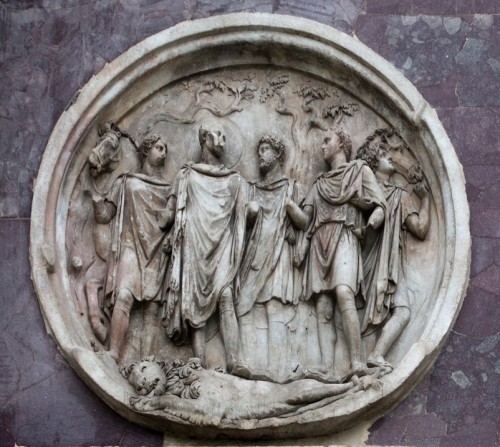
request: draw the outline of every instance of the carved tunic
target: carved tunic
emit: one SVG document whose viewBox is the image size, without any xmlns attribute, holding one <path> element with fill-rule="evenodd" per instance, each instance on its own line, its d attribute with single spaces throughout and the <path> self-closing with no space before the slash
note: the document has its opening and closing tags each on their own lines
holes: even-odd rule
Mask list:
<svg viewBox="0 0 500 447">
<path fill-rule="evenodd" d="M 310 240 L 309 255 L 307 259 L 304 286 L 304 299 L 308 299 L 315 294 L 331 292 L 339 285 L 345 285 L 351 288 L 356 295 L 364 297 L 362 261 L 360 243 L 351 230 L 361 227 L 363 218 L 361 210 L 369 210 L 379 206 L 385 207 L 385 200 L 374 175 L 366 163 L 359 160 L 354 160 L 318 177 L 304 202 L 304 206 L 311 206 L 313 210 L 313 217 L 308 233 Z"/>
<path fill-rule="evenodd" d="M 115 294 L 122 288 L 128 289 L 138 301 L 147 300 L 160 300 L 160 290 L 165 273 L 167 257 L 163 250 L 165 232 L 160 229 L 157 218 L 157 212 L 165 208 L 172 185 L 159 178 L 155 178 L 141 174 L 125 174 L 116 180 L 107 200 L 116 206 L 116 215 L 112 223 L 112 239 L 108 261 L 107 277 L 105 289 L 107 295 L 111 295 L 111 304 L 114 304 Z"/>
<path fill-rule="evenodd" d="M 220 296 L 226 287 L 231 287 L 241 262 L 244 238 L 245 220 L 245 201 L 246 197 L 245 184 L 239 173 L 229 170 L 222 166 L 213 166 L 202 164 L 184 166 L 176 178 L 177 211 L 174 227 L 174 237 L 167 311 L 167 333 L 178 342 L 182 342 L 186 336 L 188 325 L 196 328 L 203 327 L 215 311 Z"/>
<path fill-rule="evenodd" d="M 301 192 L 296 182 L 285 177 L 270 184 L 259 183 L 251 185 L 250 200 L 256 201 L 260 206 L 259 212 L 251 233 L 248 239 L 240 274 L 241 281 L 236 308 L 237 315 L 241 316 L 250 311 L 254 303 L 265 303 L 275 297 L 285 303 L 296 303 L 299 298 L 294 286 L 298 272 L 292 264 L 293 254 L 293 246 L 296 240 L 296 234 L 286 210 L 286 204 L 291 200 L 299 204 L 301 200 Z"/>
<path fill-rule="evenodd" d="M 410 195 L 403 189 L 386 182 L 382 187 L 387 201 L 387 211 L 385 227 L 385 234 L 378 232 L 371 246 L 366 249 L 363 263 L 368 300 L 362 324 L 362 331 L 366 330 L 369 325 L 375 326 L 383 323 L 392 307 L 409 307 L 408 294 L 406 283 L 403 259 L 405 251 L 405 241 L 406 237 L 405 224 L 406 218 L 410 215 L 418 212 Z M 377 279 L 382 273 L 386 275 L 388 280 L 385 294 L 377 290 Z"/>
</svg>

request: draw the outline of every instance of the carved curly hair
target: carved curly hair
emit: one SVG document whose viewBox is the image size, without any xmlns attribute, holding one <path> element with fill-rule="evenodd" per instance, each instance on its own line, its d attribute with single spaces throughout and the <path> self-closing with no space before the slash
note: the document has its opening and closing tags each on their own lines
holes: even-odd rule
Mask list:
<svg viewBox="0 0 500 447">
<path fill-rule="evenodd" d="M 277 154 L 277 160 L 282 166 L 285 160 L 286 147 L 282 140 L 276 137 L 268 135 L 265 135 L 260 138 L 257 147 L 258 148 L 263 144 L 269 144 Z"/>
<path fill-rule="evenodd" d="M 383 129 L 378 129 L 368 136 L 362 146 L 358 149 L 356 158 L 365 161 L 374 172 L 377 168 L 379 163 L 380 156 L 388 150 L 388 138 L 392 136 L 396 133 L 394 129 L 390 128 L 381 128 Z"/>
<path fill-rule="evenodd" d="M 147 137 L 146 137 L 138 148 L 138 151 L 141 161 L 142 164 L 155 143 L 161 140 L 161 136 L 157 134 L 152 134 Z"/>
</svg>

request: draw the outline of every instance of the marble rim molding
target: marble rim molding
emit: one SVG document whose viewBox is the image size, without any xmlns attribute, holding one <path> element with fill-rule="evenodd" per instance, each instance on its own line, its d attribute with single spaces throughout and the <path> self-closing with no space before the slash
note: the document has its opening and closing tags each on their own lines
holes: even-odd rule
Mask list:
<svg viewBox="0 0 500 447">
<path fill-rule="evenodd" d="M 47 144 L 35 184 L 31 218 L 30 253 L 33 280 L 48 331 L 56 341 L 62 354 L 83 380 L 109 405 L 126 418 L 151 428 L 204 437 L 214 437 L 221 433 L 230 437 L 247 438 L 264 436 L 277 438 L 321 435 L 340 431 L 362 420 L 381 416 L 404 398 L 431 367 L 459 312 L 468 285 L 470 256 L 469 211 L 462 168 L 436 113 L 415 88 L 395 67 L 357 40 L 328 26 L 303 18 L 266 14 L 237 13 L 182 23 L 150 37 L 131 48 L 106 66 L 81 89 L 76 100 L 60 117 Z M 220 46 L 236 48 L 250 43 L 257 49 L 278 47 L 306 52 L 321 60 L 339 63 L 350 73 L 385 95 L 397 112 L 413 125 L 426 130 L 439 150 L 431 155 L 439 159 L 441 188 L 447 192 L 444 210 L 446 260 L 439 295 L 420 339 L 413 344 L 394 372 L 384 377 L 382 392 L 372 389 L 342 399 L 342 405 L 332 404 L 299 416 L 230 423 L 195 425 L 171 415 L 137 413 L 128 406 L 130 391 L 126 382 L 118 383 L 105 354 L 93 352 L 81 335 L 80 321 L 69 318 L 67 308 L 72 298 L 67 271 L 67 262 L 64 244 L 70 193 L 77 178 L 71 178 L 79 145 L 89 128 L 102 118 L 102 111 L 119 101 L 129 107 L 127 93 L 148 76 L 155 82 L 166 84 L 201 70 L 221 68 L 232 63 L 221 54 L 220 59 L 199 60 L 202 50 Z M 168 80 L 154 80 L 157 68 L 191 57 L 197 63 L 185 64 Z M 287 68 L 302 68 L 297 60 L 275 57 L 267 63 Z M 144 98 L 136 97 L 135 105 Z"/>
</svg>

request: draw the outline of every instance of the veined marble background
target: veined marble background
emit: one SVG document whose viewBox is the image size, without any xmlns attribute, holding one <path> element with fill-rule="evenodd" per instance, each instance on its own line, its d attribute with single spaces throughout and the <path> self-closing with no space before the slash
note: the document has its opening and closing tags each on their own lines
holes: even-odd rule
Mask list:
<svg viewBox="0 0 500 447">
<path fill-rule="evenodd" d="M 47 335 L 30 277 L 28 246 L 32 187 L 47 140 L 59 116 L 90 77 L 131 46 L 149 36 L 182 21 L 232 12 L 263 12 L 301 16 L 327 24 L 356 37 L 395 65 L 413 83 L 436 110 L 464 167 L 471 213 L 472 255 L 471 282 L 460 316 L 433 370 L 399 407 L 372 425 L 368 445 L 465 446 L 493 446 L 498 445 L 500 372 L 500 65 L 500 0 L 83 0 L 0 0 L 0 237 L 3 254 L 0 261 L 0 446 L 26 445 L 33 446 L 81 445 L 162 446 L 163 435 L 125 421 L 87 388 L 58 353 L 54 341 Z"/>
</svg>

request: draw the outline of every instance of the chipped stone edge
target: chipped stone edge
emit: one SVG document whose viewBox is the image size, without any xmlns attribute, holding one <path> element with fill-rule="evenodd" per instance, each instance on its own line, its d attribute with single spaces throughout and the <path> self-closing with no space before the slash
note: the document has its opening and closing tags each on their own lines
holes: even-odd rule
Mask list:
<svg viewBox="0 0 500 447">
<path fill-rule="evenodd" d="M 227 436 L 249 439 L 256 436 L 283 437 L 300 437 L 332 433 L 348 428 L 359 420 L 382 415 L 402 400 L 431 367 L 457 316 L 466 291 L 469 275 L 470 253 L 469 211 L 465 193 L 465 182 L 461 166 L 450 142 L 435 113 L 410 82 L 393 66 L 357 40 L 325 25 L 303 18 L 266 14 L 237 13 L 189 22 L 184 22 L 153 36 L 134 46 L 105 67 L 84 86 L 74 104 L 64 112 L 55 127 L 45 150 L 38 177 L 35 181 L 30 238 L 30 256 L 33 280 L 48 331 L 55 339 L 63 355 L 88 385 L 113 408 L 128 419 L 149 427 L 204 437 L 214 437 L 222 432 Z M 342 404 L 325 407 L 317 419 L 307 417 L 260 421 L 252 429 L 230 426 L 193 426 L 184 421 L 136 413 L 127 406 L 129 389 L 117 385 L 112 374 L 106 371 L 102 358 L 82 347 L 82 340 L 74 334 L 62 314 L 55 296 L 63 290 L 69 291 L 69 283 L 64 274 L 64 254 L 56 242 L 62 236 L 58 228 L 64 227 L 66 216 L 54 210 L 68 209 L 69 203 L 61 203 L 62 182 L 73 151 L 89 126 L 98 116 L 99 112 L 130 87 L 145 72 L 149 72 L 182 52 L 186 54 L 220 39 L 236 44 L 241 36 L 252 36 L 255 42 L 266 43 L 270 33 L 277 40 L 313 50 L 324 57 L 334 59 L 340 54 L 343 62 L 352 72 L 386 94 L 400 112 L 413 124 L 427 128 L 438 146 L 449 181 L 454 181 L 446 223 L 454 225 L 451 237 L 454 244 L 446 264 L 446 281 L 421 340 L 414 344 L 395 371 L 384 379 L 383 392 L 371 391 L 342 400 Z M 46 255 L 52 248 L 55 254 L 48 264 Z"/>
</svg>

